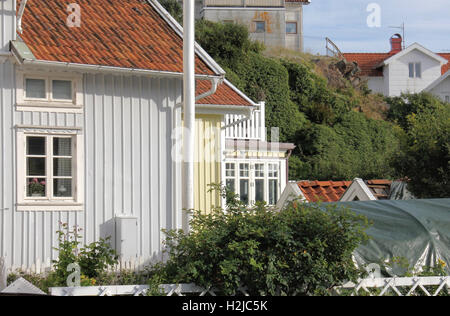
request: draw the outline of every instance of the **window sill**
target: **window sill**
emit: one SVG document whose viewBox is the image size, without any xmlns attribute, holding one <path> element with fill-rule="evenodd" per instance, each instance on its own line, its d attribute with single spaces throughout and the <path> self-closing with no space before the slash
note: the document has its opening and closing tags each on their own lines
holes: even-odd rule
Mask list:
<svg viewBox="0 0 450 316">
<path fill-rule="evenodd" d="M 53 202 L 55 203 L 49 202 L 41 202 L 43 203 L 35 202 L 28 203 L 20 203 L 16 205 L 18 211 L 50 211 L 48 212 L 57 211 L 84 211 L 84 204 L 80 203 L 67 203 Z"/>
<path fill-rule="evenodd" d="M 75 105 L 69 102 L 68 103 L 62 102 L 34 102 L 22 102 L 16 104 L 16 111 L 26 111 L 49 112 L 62 112 L 79 113 L 83 113 L 83 107 L 79 105 Z"/>
</svg>

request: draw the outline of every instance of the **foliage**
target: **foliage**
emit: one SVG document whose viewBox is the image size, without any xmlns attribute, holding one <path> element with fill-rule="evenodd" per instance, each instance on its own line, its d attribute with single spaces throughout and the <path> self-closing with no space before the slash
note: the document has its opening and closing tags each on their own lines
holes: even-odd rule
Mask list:
<svg viewBox="0 0 450 316">
<path fill-rule="evenodd" d="M 57 231 L 59 242 L 58 249 L 58 259 L 53 261 L 53 272 L 55 279 L 55 283 L 62 286 L 65 285 L 69 276 L 73 271 L 67 267 L 72 264 L 78 264 L 80 268 L 81 276 L 83 283 L 92 285 L 94 279 L 99 276 L 105 271 L 107 267 L 118 263 L 117 256 L 114 250 L 110 246 L 108 242 L 109 238 L 103 239 L 80 248 L 80 234 L 81 228 L 74 226 L 71 230 L 66 223 L 61 223 L 61 230 Z"/>
<path fill-rule="evenodd" d="M 191 231 L 188 235 L 181 231 L 168 231 L 166 245 L 169 258 L 164 269 L 166 278 L 176 283 L 188 283 L 192 282 L 204 287 L 214 286 L 223 295 L 232 295 L 241 286 L 246 286 L 251 295 L 327 295 L 332 287 L 345 281 L 357 278 L 358 272 L 352 261 L 352 252 L 362 242 L 366 240 L 364 230 L 367 226 L 367 220 L 346 210 L 294 202 L 280 212 L 276 212 L 263 204 L 259 204 L 254 207 L 247 207 L 235 197 L 229 200 L 226 212 L 218 208 L 209 214 L 195 213 L 191 222 Z M 222 195 L 230 197 L 226 189 L 222 189 Z"/>
<path fill-rule="evenodd" d="M 433 111 L 443 106 L 443 103 L 439 99 L 428 93 L 421 93 L 417 94 L 403 94 L 399 97 L 387 97 L 386 101 L 389 105 L 389 110 L 387 114 L 387 118 L 392 121 L 398 123 L 402 128 L 406 129 L 408 126 L 408 116 L 412 114 L 417 114 L 425 110 L 429 110 Z"/>
<path fill-rule="evenodd" d="M 402 150 L 396 157 L 393 163 L 397 170 L 400 176 L 405 176 L 410 179 L 408 187 L 411 192 L 418 198 L 445 198 L 450 197 L 450 107 L 447 103 L 435 108 L 426 108 L 411 114 L 406 117 L 405 130 L 402 139 Z"/>
<path fill-rule="evenodd" d="M 334 180 L 351 179 L 358 177 L 369 179 L 374 178 L 390 178 L 394 171 L 390 165 L 390 159 L 399 150 L 399 143 L 395 127 L 386 122 L 369 119 L 360 113 L 350 112 L 343 115 L 332 127 L 322 124 L 310 124 L 298 132 L 297 142 L 298 146 L 298 158 L 291 158 L 290 165 L 290 176 L 303 179 Z"/>
<path fill-rule="evenodd" d="M 181 5 L 178 0 L 159 0 L 160 3 L 176 21 L 182 24 L 183 20 L 183 9 Z"/>
</svg>

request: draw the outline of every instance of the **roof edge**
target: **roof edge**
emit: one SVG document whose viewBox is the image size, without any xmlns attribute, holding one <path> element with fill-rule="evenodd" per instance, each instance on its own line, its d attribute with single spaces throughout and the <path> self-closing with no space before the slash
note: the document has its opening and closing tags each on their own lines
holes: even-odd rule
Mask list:
<svg viewBox="0 0 450 316">
<path fill-rule="evenodd" d="M 183 28 L 165 9 L 157 0 L 146 0 L 157 12 L 169 25 L 177 34 L 179 36 L 183 39 L 183 32 L 184 34 Z M 199 44 L 195 41 L 195 53 L 219 76 L 224 76 L 226 72 L 223 69 Z"/>
</svg>

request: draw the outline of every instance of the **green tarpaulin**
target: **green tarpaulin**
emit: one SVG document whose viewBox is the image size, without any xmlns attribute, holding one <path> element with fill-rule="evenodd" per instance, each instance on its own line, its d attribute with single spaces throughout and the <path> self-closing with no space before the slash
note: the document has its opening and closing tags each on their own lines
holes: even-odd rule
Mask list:
<svg viewBox="0 0 450 316">
<path fill-rule="evenodd" d="M 386 262 L 399 257 L 407 259 L 411 267 L 418 268 L 425 266 L 434 266 L 438 259 L 445 261 L 449 273 L 450 255 L 450 199 L 431 199 L 429 200 L 387 200 L 360 202 L 327 203 L 347 207 L 357 214 L 366 216 L 372 224 L 366 232 L 371 238 L 365 245 L 361 245 L 354 253 L 355 260 L 359 266 L 366 266 L 372 263 Z M 399 268 L 391 270 L 383 270 L 384 274 L 397 275 L 401 273 Z"/>
</svg>

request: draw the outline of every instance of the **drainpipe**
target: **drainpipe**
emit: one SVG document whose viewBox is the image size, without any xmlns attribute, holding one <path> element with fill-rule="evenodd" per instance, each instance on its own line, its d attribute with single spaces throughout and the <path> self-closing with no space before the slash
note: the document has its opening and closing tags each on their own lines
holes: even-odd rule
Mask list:
<svg viewBox="0 0 450 316">
<path fill-rule="evenodd" d="M 194 16 L 195 2 L 191 0 L 183 0 L 183 72 L 184 74 L 183 81 L 184 121 L 183 150 L 183 186 L 182 190 L 183 206 L 183 210 L 194 210 L 194 161 L 195 139 L 195 49 L 194 45 L 195 39 Z M 190 214 L 183 217 L 183 230 L 188 233 L 189 229 Z"/>
<path fill-rule="evenodd" d="M 22 25 L 22 19 L 26 5 L 28 0 L 22 0 L 21 3 L 17 17 L 17 29 L 19 33 L 21 33 L 23 32 Z"/>
</svg>

